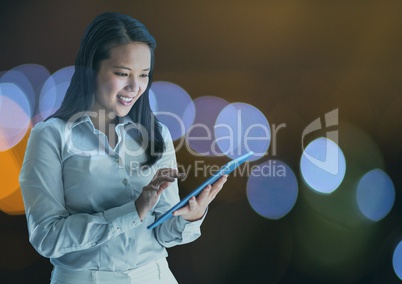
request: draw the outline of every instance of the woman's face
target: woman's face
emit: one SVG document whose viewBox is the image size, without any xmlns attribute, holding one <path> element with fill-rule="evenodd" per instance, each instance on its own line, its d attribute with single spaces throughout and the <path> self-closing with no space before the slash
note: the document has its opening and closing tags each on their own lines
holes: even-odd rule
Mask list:
<svg viewBox="0 0 402 284">
<path fill-rule="evenodd" d="M 112 118 L 112 113 L 120 117 L 127 115 L 134 104 L 146 89 L 149 81 L 149 73 L 151 65 L 151 54 L 149 46 L 144 43 L 133 42 L 128 44 L 120 45 L 115 47 L 110 50 L 110 57 L 102 61 L 96 77 L 95 102 L 94 106 L 92 110 L 98 112 L 105 109 L 105 114 Z"/>
</svg>

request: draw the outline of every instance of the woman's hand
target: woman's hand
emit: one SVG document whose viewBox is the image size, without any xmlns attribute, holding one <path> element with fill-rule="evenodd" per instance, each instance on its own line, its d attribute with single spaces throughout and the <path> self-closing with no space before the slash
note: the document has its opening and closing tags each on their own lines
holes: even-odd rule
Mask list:
<svg viewBox="0 0 402 284">
<path fill-rule="evenodd" d="M 205 187 L 202 191 L 197 197 L 193 196 L 189 201 L 187 205 L 173 212 L 173 216 L 182 216 L 185 220 L 190 221 L 195 221 L 201 219 L 205 213 L 206 209 L 222 188 L 227 179 L 227 175 L 224 175 L 213 184 Z"/>
<path fill-rule="evenodd" d="M 146 216 L 150 209 L 151 210 L 158 200 L 159 196 L 163 191 L 165 189 L 177 178 L 182 178 L 185 174 L 180 174 L 176 169 L 168 168 L 164 168 L 158 170 L 149 184 L 143 188 L 142 192 L 135 202 L 135 205 L 140 218 L 142 221 Z"/>
</svg>

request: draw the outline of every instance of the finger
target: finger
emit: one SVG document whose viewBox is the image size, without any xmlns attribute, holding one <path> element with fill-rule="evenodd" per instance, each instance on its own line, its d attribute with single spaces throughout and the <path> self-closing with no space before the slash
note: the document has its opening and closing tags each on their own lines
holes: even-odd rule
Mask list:
<svg viewBox="0 0 402 284">
<path fill-rule="evenodd" d="M 155 177 L 158 176 L 167 176 L 175 178 L 182 178 L 186 175 L 183 173 L 179 173 L 177 169 L 171 168 L 163 168 L 161 169 L 160 169 L 156 172 Z"/>
<path fill-rule="evenodd" d="M 212 186 L 215 187 L 222 187 L 227 180 L 228 176 L 229 175 L 224 175 L 218 179 Z"/>
<path fill-rule="evenodd" d="M 218 181 L 213 184 L 211 189 L 209 193 L 209 202 L 216 198 L 217 194 L 220 192 L 227 180 L 227 175 L 223 175 Z"/>
<path fill-rule="evenodd" d="M 159 187 L 151 184 L 149 184 L 143 188 L 143 190 L 148 191 L 155 191 L 159 190 Z"/>
<path fill-rule="evenodd" d="M 169 181 L 165 181 L 160 184 L 159 184 L 155 186 L 158 190 L 158 195 L 164 190 L 169 187 L 172 182 L 173 181 L 174 181 L 174 179 Z"/>
<path fill-rule="evenodd" d="M 194 196 L 190 198 L 186 206 L 183 207 L 173 212 L 173 216 L 178 216 L 187 214 L 191 211 L 196 210 L 196 209 L 199 205 L 198 206 L 198 202 L 195 196 Z"/>
<path fill-rule="evenodd" d="M 188 206 L 190 211 L 195 209 L 197 206 L 197 201 L 194 195 L 193 198 L 192 196 L 188 202 Z"/>
<path fill-rule="evenodd" d="M 185 175 L 184 173 L 180 173 L 176 170 L 178 169 L 168 168 L 162 168 L 164 169 L 159 169 L 152 179 L 152 182 L 157 185 L 160 184 L 165 181 L 173 182 L 176 179 L 182 179 L 186 176 Z"/>
<path fill-rule="evenodd" d="M 162 193 L 166 188 L 168 188 L 171 183 L 172 182 L 164 182 L 160 184 L 161 185 L 153 186 L 153 187 L 157 192 L 158 195 Z"/>
<path fill-rule="evenodd" d="M 163 182 L 159 185 L 159 188 L 167 189 L 165 188 L 169 187 L 169 185 L 173 182 L 167 181 Z"/>
<path fill-rule="evenodd" d="M 161 168 L 157 170 L 156 175 L 168 175 L 177 173 L 177 169 L 171 168 Z"/>
<path fill-rule="evenodd" d="M 159 186 L 164 183 L 167 182 L 169 182 L 170 183 L 175 181 L 175 178 L 167 176 L 159 176 L 155 178 L 149 183 L 155 186 Z"/>
<path fill-rule="evenodd" d="M 199 196 L 200 197 L 208 196 L 212 194 L 216 194 L 223 186 L 227 179 L 227 175 L 220 177 L 216 182 L 211 185 L 206 186 L 203 190 Z"/>
<path fill-rule="evenodd" d="M 211 185 L 207 185 L 201 192 L 198 196 L 197 198 L 199 203 L 203 203 L 204 201 L 208 199 L 212 186 Z"/>
<path fill-rule="evenodd" d="M 187 205 L 173 212 L 173 216 L 179 216 L 184 215 L 188 213 L 189 213 L 190 209 L 189 208 L 189 204 L 187 204 Z"/>
<path fill-rule="evenodd" d="M 156 194 L 159 196 L 163 191 L 163 190 L 167 188 L 167 186 L 165 187 L 160 186 L 156 191 Z"/>
<path fill-rule="evenodd" d="M 159 188 L 163 189 L 163 190 L 170 186 L 171 182 L 163 182 L 163 183 L 159 185 Z"/>
<path fill-rule="evenodd" d="M 212 185 L 212 190 L 210 191 L 214 191 L 218 190 L 218 191 L 222 188 L 225 183 L 226 183 L 227 179 L 227 177 L 229 176 L 225 175 L 223 176 L 219 179 Z"/>
</svg>

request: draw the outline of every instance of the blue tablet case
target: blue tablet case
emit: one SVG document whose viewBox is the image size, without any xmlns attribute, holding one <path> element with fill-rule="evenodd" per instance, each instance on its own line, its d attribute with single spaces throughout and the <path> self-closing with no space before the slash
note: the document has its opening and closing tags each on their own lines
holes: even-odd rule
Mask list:
<svg viewBox="0 0 402 284">
<path fill-rule="evenodd" d="M 203 183 L 170 209 L 153 222 L 153 223 L 146 228 L 152 229 L 159 225 L 168 219 L 174 216 L 171 214 L 182 207 L 184 207 L 192 196 L 197 196 L 207 185 L 211 185 L 216 181 L 223 175 L 227 175 L 234 171 L 236 168 L 242 164 L 253 155 L 253 152 L 250 152 L 233 160 L 229 162 L 220 168 L 220 170 L 209 178 Z"/>
</svg>

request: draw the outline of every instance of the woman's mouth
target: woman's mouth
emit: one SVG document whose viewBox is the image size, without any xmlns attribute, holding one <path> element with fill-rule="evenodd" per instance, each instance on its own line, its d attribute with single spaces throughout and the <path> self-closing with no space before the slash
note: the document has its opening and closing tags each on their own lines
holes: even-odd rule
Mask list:
<svg viewBox="0 0 402 284">
<path fill-rule="evenodd" d="M 122 104 L 126 106 L 130 105 L 133 102 L 134 98 L 132 97 L 127 97 L 119 95 L 117 95 L 118 101 Z"/>
</svg>

